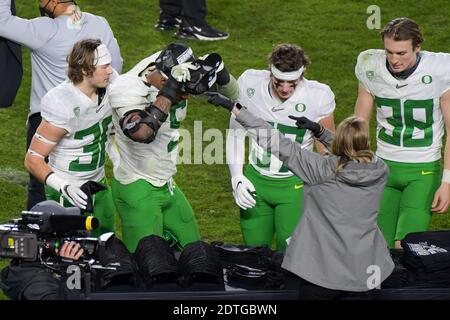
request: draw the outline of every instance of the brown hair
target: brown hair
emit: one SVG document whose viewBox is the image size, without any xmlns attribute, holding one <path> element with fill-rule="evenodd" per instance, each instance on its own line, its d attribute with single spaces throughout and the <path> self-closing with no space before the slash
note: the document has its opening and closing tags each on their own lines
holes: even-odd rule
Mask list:
<svg viewBox="0 0 450 320">
<path fill-rule="evenodd" d="M 268 58 L 269 64 L 273 65 L 278 69 L 283 72 L 287 72 L 294 71 L 300 69 L 303 65 L 305 67 L 311 63 L 309 59 L 302 48 L 296 45 L 288 44 L 279 44 L 273 49 Z"/>
<path fill-rule="evenodd" d="M 101 43 L 101 41 L 97 39 L 87 39 L 79 41 L 75 44 L 71 52 L 67 58 L 68 66 L 68 78 L 75 84 L 82 82 L 84 76 L 91 77 L 95 69 L 94 61 L 95 59 L 95 53 L 96 49 Z"/>
<path fill-rule="evenodd" d="M 370 150 L 369 131 L 367 122 L 363 119 L 355 116 L 351 116 L 342 121 L 337 128 L 332 145 L 332 153 L 340 158 L 336 170 L 336 174 L 350 161 L 354 161 L 366 163 L 371 162 L 374 156 L 373 152 Z"/>
<path fill-rule="evenodd" d="M 413 49 L 417 48 L 420 45 L 424 42 L 424 39 L 420 28 L 418 24 L 413 20 L 408 18 L 403 17 L 401 18 L 397 18 L 389 22 L 380 33 L 383 42 L 385 37 L 392 38 L 396 41 L 412 40 Z"/>
</svg>

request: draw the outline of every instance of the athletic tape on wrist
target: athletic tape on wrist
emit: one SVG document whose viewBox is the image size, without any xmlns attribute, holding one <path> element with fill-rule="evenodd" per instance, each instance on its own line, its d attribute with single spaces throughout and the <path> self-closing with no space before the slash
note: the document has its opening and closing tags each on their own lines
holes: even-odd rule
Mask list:
<svg viewBox="0 0 450 320">
<path fill-rule="evenodd" d="M 450 170 L 446 169 L 444 169 L 443 172 L 442 178 L 442 182 L 444 182 L 450 184 Z"/>
</svg>

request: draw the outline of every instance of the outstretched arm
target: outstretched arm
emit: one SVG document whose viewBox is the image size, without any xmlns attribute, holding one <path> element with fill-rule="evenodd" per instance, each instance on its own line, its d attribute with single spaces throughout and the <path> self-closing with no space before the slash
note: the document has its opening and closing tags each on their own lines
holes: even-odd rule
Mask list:
<svg viewBox="0 0 450 320">
<path fill-rule="evenodd" d="M 322 180 L 332 174 L 329 166 L 324 165 L 326 158 L 319 154 L 302 148 L 300 144 L 291 140 L 285 136 L 261 119 L 254 116 L 244 108 L 239 109 L 235 107 L 232 112 L 236 115 L 236 119 L 247 131 L 250 136 L 257 141 L 258 145 L 269 151 L 283 162 L 291 171 L 305 182 L 311 184 Z M 319 141 L 327 142 L 332 140 L 333 134 L 328 130 L 322 127 L 322 131 L 318 137 Z"/>
<path fill-rule="evenodd" d="M 239 104 L 217 93 L 208 92 L 204 95 L 209 97 L 208 102 L 217 106 L 222 106 L 235 114 L 237 122 L 243 126 L 251 137 L 263 148 L 269 151 L 275 156 L 279 158 L 293 173 L 299 177 L 306 183 L 313 183 L 322 181 L 326 178 L 333 174 L 334 170 L 331 166 L 325 164 L 329 159 L 318 154 L 302 149 L 300 144 L 294 142 L 285 136 L 261 119 L 254 116 Z M 324 141 L 330 141 L 332 136 L 332 132 L 309 120 L 309 124 L 315 133 L 315 136 Z"/>
</svg>

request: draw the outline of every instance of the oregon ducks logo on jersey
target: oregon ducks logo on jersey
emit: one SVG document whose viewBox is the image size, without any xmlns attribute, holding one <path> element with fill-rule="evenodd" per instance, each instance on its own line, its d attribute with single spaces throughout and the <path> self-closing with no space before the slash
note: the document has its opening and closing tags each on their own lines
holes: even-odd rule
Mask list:
<svg viewBox="0 0 450 320">
<path fill-rule="evenodd" d="M 80 107 L 78 106 L 74 108 L 73 111 L 74 115 L 77 117 L 79 117 L 80 111 Z"/>
<path fill-rule="evenodd" d="M 369 70 L 371 71 L 366 71 L 366 77 L 371 81 L 373 80 L 374 76 L 374 71 L 373 71 Z"/>
<path fill-rule="evenodd" d="M 256 89 L 251 88 L 247 88 L 247 94 L 249 98 L 252 98 L 254 96 L 255 90 Z"/>
<path fill-rule="evenodd" d="M 426 75 L 422 77 L 422 83 L 427 84 L 433 83 L 432 82 L 432 76 L 428 75 Z"/>
<path fill-rule="evenodd" d="M 306 110 L 306 105 L 303 103 L 299 103 L 295 105 L 295 111 L 300 112 L 305 112 Z"/>
</svg>

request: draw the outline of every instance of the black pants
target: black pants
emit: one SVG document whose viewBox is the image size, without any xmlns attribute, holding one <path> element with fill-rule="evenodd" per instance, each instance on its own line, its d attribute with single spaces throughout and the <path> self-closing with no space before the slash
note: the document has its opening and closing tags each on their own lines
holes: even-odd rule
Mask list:
<svg viewBox="0 0 450 320">
<path fill-rule="evenodd" d="M 21 46 L 16 43 L 0 37 L 0 107 L 7 107 L 11 106 L 15 98 L 21 82 L 23 72 L 22 65 L 22 61 Z M 15 14 L 15 10 L 14 1 L 11 1 L 11 11 L 14 16 Z"/>
<path fill-rule="evenodd" d="M 14 258 L 9 265 L 0 271 L 0 287 L 9 298 L 15 300 L 70 300 L 79 299 L 80 295 L 80 290 L 76 289 L 70 290 L 66 284 L 68 274 L 63 271 L 58 279 L 55 273 L 53 273 L 38 262 L 24 262 Z"/>
<path fill-rule="evenodd" d="M 27 210 L 29 210 L 38 203 L 46 200 L 45 194 L 44 185 L 40 182 L 32 175 L 30 173 L 29 178 L 28 188 L 27 205 Z M 35 133 L 41 122 L 42 118 L 40 113 L 35 113 L 30 115 L 28 119 L 27 138 L 27 142 L 26 146 L 27 150 L 31 143 L 31 141 Z"/>
<path fill-rule="evenodd" d="M 373 298 L 372 291 L 360 292 L 354 292 L 330 289 L 316 285 L 305 280 L 300 278 L 299 291 L 299 300 L 333 300 L 348 299 L 369 300 Z"/>
<path fill-rule="evenodd" d="M 206 22 L 205 18 L 207 13 L 206 4 L 206 0 L 160 0 L 160 19 L 168 18 L 172 17 L 181 16 L 185 22 L 191 25 L 200 26 L 204 26 Z"/>
</svg>

